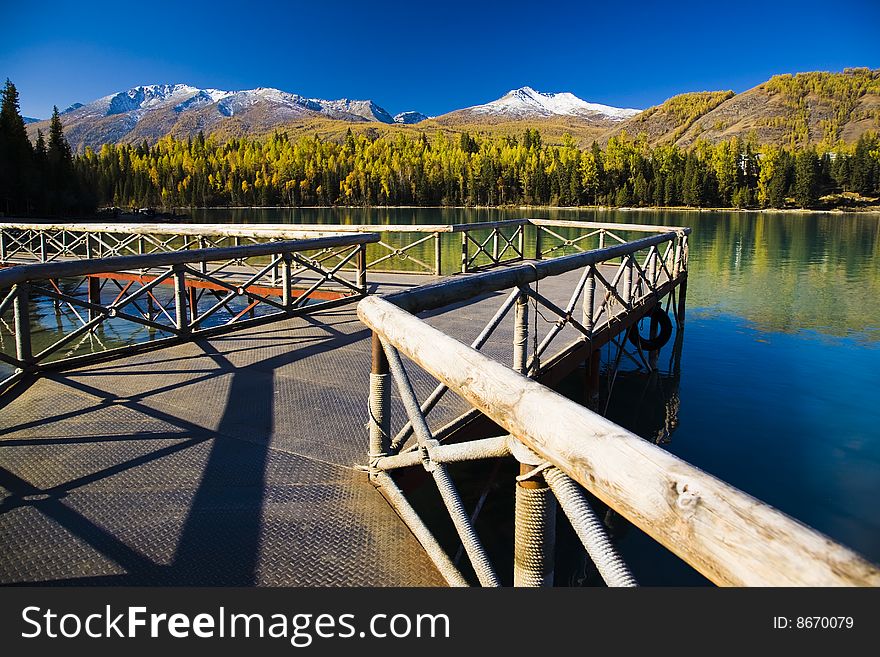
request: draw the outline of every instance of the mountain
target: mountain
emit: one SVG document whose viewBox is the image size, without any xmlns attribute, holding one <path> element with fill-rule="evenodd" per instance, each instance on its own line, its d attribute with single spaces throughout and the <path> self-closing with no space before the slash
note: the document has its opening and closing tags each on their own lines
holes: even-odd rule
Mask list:
<svg viewBox="0 0 880 657">
<path fill-rule="evenodd" d="M 470 107 L 451 113 L 460 117 L 469 115 L 476 117 L 486 116 L 513 119 L 539 119 L 560 116 L 576 117 L 599 123 L 617 122 L 638 114 L 641 110 L 617 108 L 585 101 L 570 93 L 541 93 L 527 86 L 509 92 L 500 98 L 485 104 Z"/>
<path fill-rule="evenodd" d="M 780 75 L 737 95 L 730 91 L 706 91 L 680 94 L 646 110 L 626 109 L 588 102 L 570 93 L 541 93 L 529 87 L 515 89 L 494 101 L 461 109 L 433 118 L 412 110 L 393 116 L 371 100 L 321 100 L 270 88 L 231 91 L 182 85 L 146 85 L 113 94 L 87 104 L 75 103 L 61 113 L 66 135 L 76 150 L 109 142 L 155 142 L 166 134 L 185 139 L 202 131 L 216 134 L 220 140 L 241 136 L 260 137 L 281 129 L 294 139 L 307 134 L 335 140 L 342 139 L 349 129 L 373 138 L 416 130 L 431 135 L 440 132 L 454 138 L 462 131 L 520 138 L 526 128 L 538 128 L 545 143 L 558 145 L 569 135 L 583 148 L 596 141 L 603 145 L 615 134 L 642 135 L 650 145 L 675 144 L 686 149 L 703 140 L 713 143 L 735 137 L 779 145 L 836 143 L 840 139 L 850 143 L 869 130 L 880 130 L 880 70 L 858 68 L 836 73 L 816 72 Z M 34 138 L 38 129 L 48 132 L 47 121 L 28 122 L 28 133 Z"/>
<path fill-rule="evenodd" d="M 757 143 L 785 145 L 822 144 L 831 145 L 840 140 L 851 143 L 870 130 L 880 130 L 880 70 L 853 68 L 838 73 L 816 72 L 779 75 L 738 95 L 730 91 L 693 93 L 676 96 L 621 123 L 602 137 L 604 141 L 623 130 L 632 136 L 644 134 L 650 144 L 673 143 L 684 148 L 692 146 L 699 140 L 715 143 L 733 138 L 752 139 Z"/>
<path fill-rule="evenodd" d="M 431 118 L 417 111 L 407 111 L 395 115 L 393 119 L 395 123 L 408 125 L 422 122 Z"/>
<path fill-rule="evenodd" d="M 22 117 L 23 120 L 25 124 L 27 124 L 36 123 L 41 121 L 41 119 L 34 118 L 30 117 Z"/>
<path fill-rule="evenodd" d="M 210 88 L 202 89 L 183 84 L 143 85 L 107 96 L 86 104 L 76 103 L 61 113 L 66 135 L 73 148 L 96 147 L 109 142 L 138 142 L 145 140 L 151 143 L 168 134 L 180 137 L 191 136 L 199 131 L 224 133 L 230 135 L 261 134 L 296 121 L 323 119 L 351 122 L 372 122 L 392 124 L 396 121 L 388 112 L 370 100 L 328 100 L 309 98 L 272 88 L 260 88 L 242 91 L 228 91 Z M 44 127 L 42 123 L 35 123 L 31 131 Z"/>
<path fill-rule="evenodd" d="M 733 91 L 717 91 L 715 92 L 695 92 L 682 94 L 672 97 L 660 105 L 648 109 L 620 123 L 604 135 L 601 141 L 606 142 L 612 136 L 625 132 L 632 136 L 644 135 L 651 145 L 676 142 L 698 119 L 713 110 L 725 101 L 735 96 Z"/>
</svg>

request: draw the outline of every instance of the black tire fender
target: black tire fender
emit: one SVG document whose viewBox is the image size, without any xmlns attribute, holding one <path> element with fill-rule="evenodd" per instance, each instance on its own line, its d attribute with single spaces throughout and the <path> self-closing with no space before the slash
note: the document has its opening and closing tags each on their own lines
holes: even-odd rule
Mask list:
<svg viewBox="0 0 880 657">
<path fill-rule="evenodd" d="M 628 338 L 631 343 L 645 351 L 656 351 L 662 348 L 671 338 L 673 329 L 671 320 L 668 315 L 660 306 L 656 306 L 646 317 L 657 322 L 659 329 L 659 334 L 652 339 L 642 336 L 639 332 L 639 326 L 638 322 L 631 327 L 628 333 Z"/>
</svg>

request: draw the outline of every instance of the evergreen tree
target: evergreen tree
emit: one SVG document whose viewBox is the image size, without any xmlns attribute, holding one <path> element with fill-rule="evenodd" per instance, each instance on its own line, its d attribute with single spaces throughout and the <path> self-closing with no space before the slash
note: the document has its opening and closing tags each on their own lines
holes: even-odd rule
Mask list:
<svg viewBox="0 0 880 657">
<path fill-rule="evenodd" d="M 790 173 L 790 158 L 786 152 L 782 151 L 779 155 L 777 164 L 771 174 L 768 184 L 768 203 L 769 207 L 778 208 L 784 208 L 789 187 Z"/>
<path fill-rule="evenodd" d="M 794 201 L 803 208 L 813 207 L 818 203 L 819 193 L 819 161 L 813 149 L 805 149 L 798 153 L 796 159 L 794 189 Z"/>
<path fill-rule="evenodd" d="M 60 213 L 68 212 L 74 209 L 76 205 L 76 182 L 73 176 L 74 172 L 71 149 L 64 135 L 59 113 L 57 107 L 53 107 L 53 113 L 51 118 L 47 151 L 48 176 L 47 180 L 50 193 L 49 212 Z"/>
<path fill-rule="evenodd" d="M 34 149 L 33 172 L 38 183 L 44 183 L 48 178 L 48 152 L 44 136 L 42 130 L 37 129 L 37 138 Z M 45 184 L 38 184 L 34 199 L 36 208 L 39 211 L 45 212 L 47 205 L 47 190 Z"/>
<path fill-rule="evenodd" d="M 13 83 L 8 78 L 2 91 L 2 105 L 0 105 L 0 211 L 7 213 L 29 213 L 29 192 L 36 186 L 33 174 L 33 152 L 26 131 L 24 121 L 20 114 L 19 95 Z"/>
<path fill-rule="evenodd" d="M 703 186 L 700 174 L 700 162 L 692 152 L 687 155 L 683 181 L 683 201 L 688 206 L 698 206 L 702 205 L 702 190 Z"/>
</svg>

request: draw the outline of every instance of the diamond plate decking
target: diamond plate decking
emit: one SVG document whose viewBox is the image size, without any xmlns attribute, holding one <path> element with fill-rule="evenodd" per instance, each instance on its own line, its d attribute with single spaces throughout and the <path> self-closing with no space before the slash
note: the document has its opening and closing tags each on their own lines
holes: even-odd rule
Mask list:
<svg viewBox="0 0 880 657">
<path fill-rule="evenodd" d="M 366 410 L 370 363 L 370 333 L 358 320 L 351 306 L 48 376 L 8 400 L 0 413 L 0 583 L 44 584 L 187 585 L 429 586 L 445 584 L 430 559 L 361 470 L 367 451 Z M 494 293 L 464 306 L 426 315 L 428 322 L 467 343 L 474 339 L 505 297 Z M 540 292 L 564 307 L 579 272 L 540 281 Z M 458 417 L 470 407 L 450 392 L 429 416 L 434 429 Z M 512 322 L 505 322 L 483 350 L 495 358 L 510 363 Z M 413 366 L 409 371 L 422 400 L 437 383 Z M 383 290 L 427 281 L 426 277 L 382 277 Z M 395 395 L 392 406 L 395 430 L 404 424 L 403 407 Z M 559 346 L 574 341 L 579 334 L 567 327 L 559 338 Z M 539 333 L 544 335 L 556 318 L 537 317 Z"/>
</svg>

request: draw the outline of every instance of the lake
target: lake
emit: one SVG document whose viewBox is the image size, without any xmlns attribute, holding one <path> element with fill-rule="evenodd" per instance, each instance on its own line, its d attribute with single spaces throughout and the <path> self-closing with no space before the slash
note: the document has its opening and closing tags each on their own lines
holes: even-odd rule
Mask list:
<svg viewBox="0 0 880 657">
<path fill-rule="evenodd" d="M 855 549 L 875 562 L 880 562 L 880 428 L 880 306 L 880 217 L 875 214 L 818 214 L 717 212 L 378 208 L 378 209 L 246 209 L 193 211 L 193 222 L 227 222 L 399 224 L 461 223 L 527 217 L 692 226 L 687 312 L 678 373 L 663 365 L 672 359 L 671 344 L 660 354 L 661 374 L 651 377 L 624 367 L 603 405 L 611 419 L 649 439 L 661 442 L 666 449 Z M 615 530 L 625 556 L 642 584 L 700 584 L 703 579 L 636 529 Z M 575 377 L 563 390 L 575 399 L 583 398 Z M 671 426 L 665 417 L 672 403 L 676 417 Z M 444 267 L 458 255 L 444 253 Z"/>
</svg>

